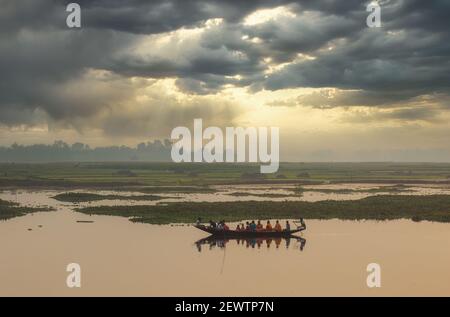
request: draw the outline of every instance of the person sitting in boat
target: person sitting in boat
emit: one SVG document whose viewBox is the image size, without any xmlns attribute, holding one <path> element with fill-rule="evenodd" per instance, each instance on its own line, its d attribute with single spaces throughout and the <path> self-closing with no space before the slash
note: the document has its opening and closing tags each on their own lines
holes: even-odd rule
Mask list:
<svg viewBox="0 0 450 317">
<path fill-rule="evenodd" d="M 256 224 L 254 220 L 253 220 L 250 225 L 250 231 L 256 231 Z"/>
<path fill-rule="evenodd" d="M 239 223 L 236 228 L 236 231 L 243 231 L 241 230 L 241 226 Z"/>
<path fill-rule="evenodd" d="M 270 220 L 268 220 L 266 226 L 266 231 L 272 231 L 273 230 L 272 226 L 270 222 Z"/>
<path fill-rule="evenodd" d="M 228 225 L 224 222 L 223 223 L 223 230 L 226 231 L 230 230 Z"/>
<path fill-rule="evenodd" d="M 263 229 L 263 225 L 262 225 L 260 220 L 258 220 L 258 222 L 256 226 L 256 231 L 262 231 Z"/>
<path fill-rule="evenodd" d="M 210 228 L 216 228 L 217 226 L 217 225 L 214 221 L 210 220 L 209 222 L 210 226 Z"/>
<path fill-rule="evenodd" d="M 250 231 L 250 224 L 251 223 L 247 222 L 246 223 L 245 231 Z"/>
<path fill-rule="evenodd" d="M 286 229 L 284 230 L 289 231 L 291 230 L 289 221 L 286 221 Z"/>
<path fill-rule="evenodd" d="M 217 227 L 217 229 L 222 230 L 224 230 L 225 225 L 225 221 L 223 220 L 221 221 L 220 221 Z"/>
<path fill-rule="evenodd" d="M 275 231 L 279 232 L 282 231 L 282 230 L 281 226 L 278 220 L 276 220 L 275 228 L 274 226 Z"/>
</svg>

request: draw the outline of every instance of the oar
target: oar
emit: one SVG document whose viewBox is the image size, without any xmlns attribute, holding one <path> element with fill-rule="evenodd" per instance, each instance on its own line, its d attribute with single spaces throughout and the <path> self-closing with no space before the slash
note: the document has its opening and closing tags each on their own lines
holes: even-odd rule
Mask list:
<svg viewBox="0 0 450 317">
<path fill-rule="evenodd" d="M 223 258 L 221 270 L 220 274 L 222 274 L 224 269 L 225 258 L 226 254 L 226 247 L 224 243 L 224 247 L 223 250 L 224 248 L 224 253 Z"/>
</svg>

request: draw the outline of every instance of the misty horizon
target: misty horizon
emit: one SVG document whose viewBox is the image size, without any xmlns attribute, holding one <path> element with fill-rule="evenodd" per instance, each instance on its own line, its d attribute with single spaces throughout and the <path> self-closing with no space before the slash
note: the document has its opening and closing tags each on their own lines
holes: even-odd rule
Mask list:
<svg viewBox="0 0 450 317">
<path fill-rule="evenodd" d="M 94 146 L 79 142 L 75 142 L 70 144 L 60 140 L 47 144 L 42 143 L 38 144 L 22 144 L 14 143 L 9 146 L 0 146 L 0 163 L 6 163 L 15 162 L 19 163 L 48 162 L 105 162 L 124 161 L 149 162 L 171 162 L 171 156 L 172 142 L 168 139 L 143 142 L 133 145 L 116 145 Z M 437 149 L 433 152 L 418 150 L 403 151 L 401 150 L 394 150 L 389 152 L 379 153 L 372 151 L 366 154 L 362 151 L 348 154 L 354 155 L 354 160 L 349 156 L 345 157 L 341 160 L 327 160 L 327 157 L 334 155 L 328 150 L 324 149 L 320 151 L 305 153 L 296 160 L 280 158 L 280 162 L 286 163 L 293 162 L 377 162 L 399 162 L 412 163 L 416 162 L 445 163 L 450 163 L 450 152 Z M 447 160 L 432 160 L 431 158 L 439 156 L 445 157 L 447 154 Z M 370 158 L 379 156 L 379 160 L 371 160 Z"/>
</svg>

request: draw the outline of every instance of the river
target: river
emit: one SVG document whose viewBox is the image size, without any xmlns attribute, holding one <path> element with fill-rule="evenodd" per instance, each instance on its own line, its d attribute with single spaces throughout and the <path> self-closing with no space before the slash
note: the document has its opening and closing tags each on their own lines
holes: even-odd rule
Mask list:
<svg viewBox="0 0 450 317">
<path fill-rule="evenodd" d="M 450 224 L 402 220 L 379 222 L 373 221 L 307 220 L 307 230 L 297 239 L 274 241 L 214 241 L 200 245 L 195 243 L 207 235 L 188 225 L 154 225 L 133 223 L 122 217 L 89 216 L 73 212 L 69 204 L 58 204 L 58 211 L 37 213 L 0 222 L 0 296 L 57 296 L 117 296 L 300 296 L 363 295 L 371 296 L 450 295 Z M 78 263 L 81 267 L 81 288 L 70 288 L 65 284 L 68 274 L 66 270 L 68 263 Z M 368 274 L 366 270 L 368 263 L 378 263 L 381 268 L 381 288 L 369 288 L 366 283 Z M 36 193 L 25 195 L 39 204 L 51 204 L 48 196 Z M 94 223 L 78 223 L 86 220 Z"/>
</svg>

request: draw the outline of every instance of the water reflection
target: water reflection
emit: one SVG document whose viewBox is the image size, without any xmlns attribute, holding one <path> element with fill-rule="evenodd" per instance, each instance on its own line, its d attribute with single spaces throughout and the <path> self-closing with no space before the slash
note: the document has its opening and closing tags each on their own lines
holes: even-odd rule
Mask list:
<svg viewBox="0 0 450 317">
<path fill-rule="evenodd" d="M 210 236 L 199 240 L 195 242 L 198 251 L 201 252 L 205 249 L 211 250 L 217 247 L 218 248 L 222 249 L 226 248 L 227 244 L 232 243 L 247 249 L 260 249 L 264 248 L 269 249 L 289 248 L 291 244 L 291 240 L 298 243 L 298 248 L 301 252 L 305 247 L 306 243 L 306 239 L 293 235 L 288 237 L 275 237 L 241 238 L 223 238 L 214 236 Z"/>
</svg>

